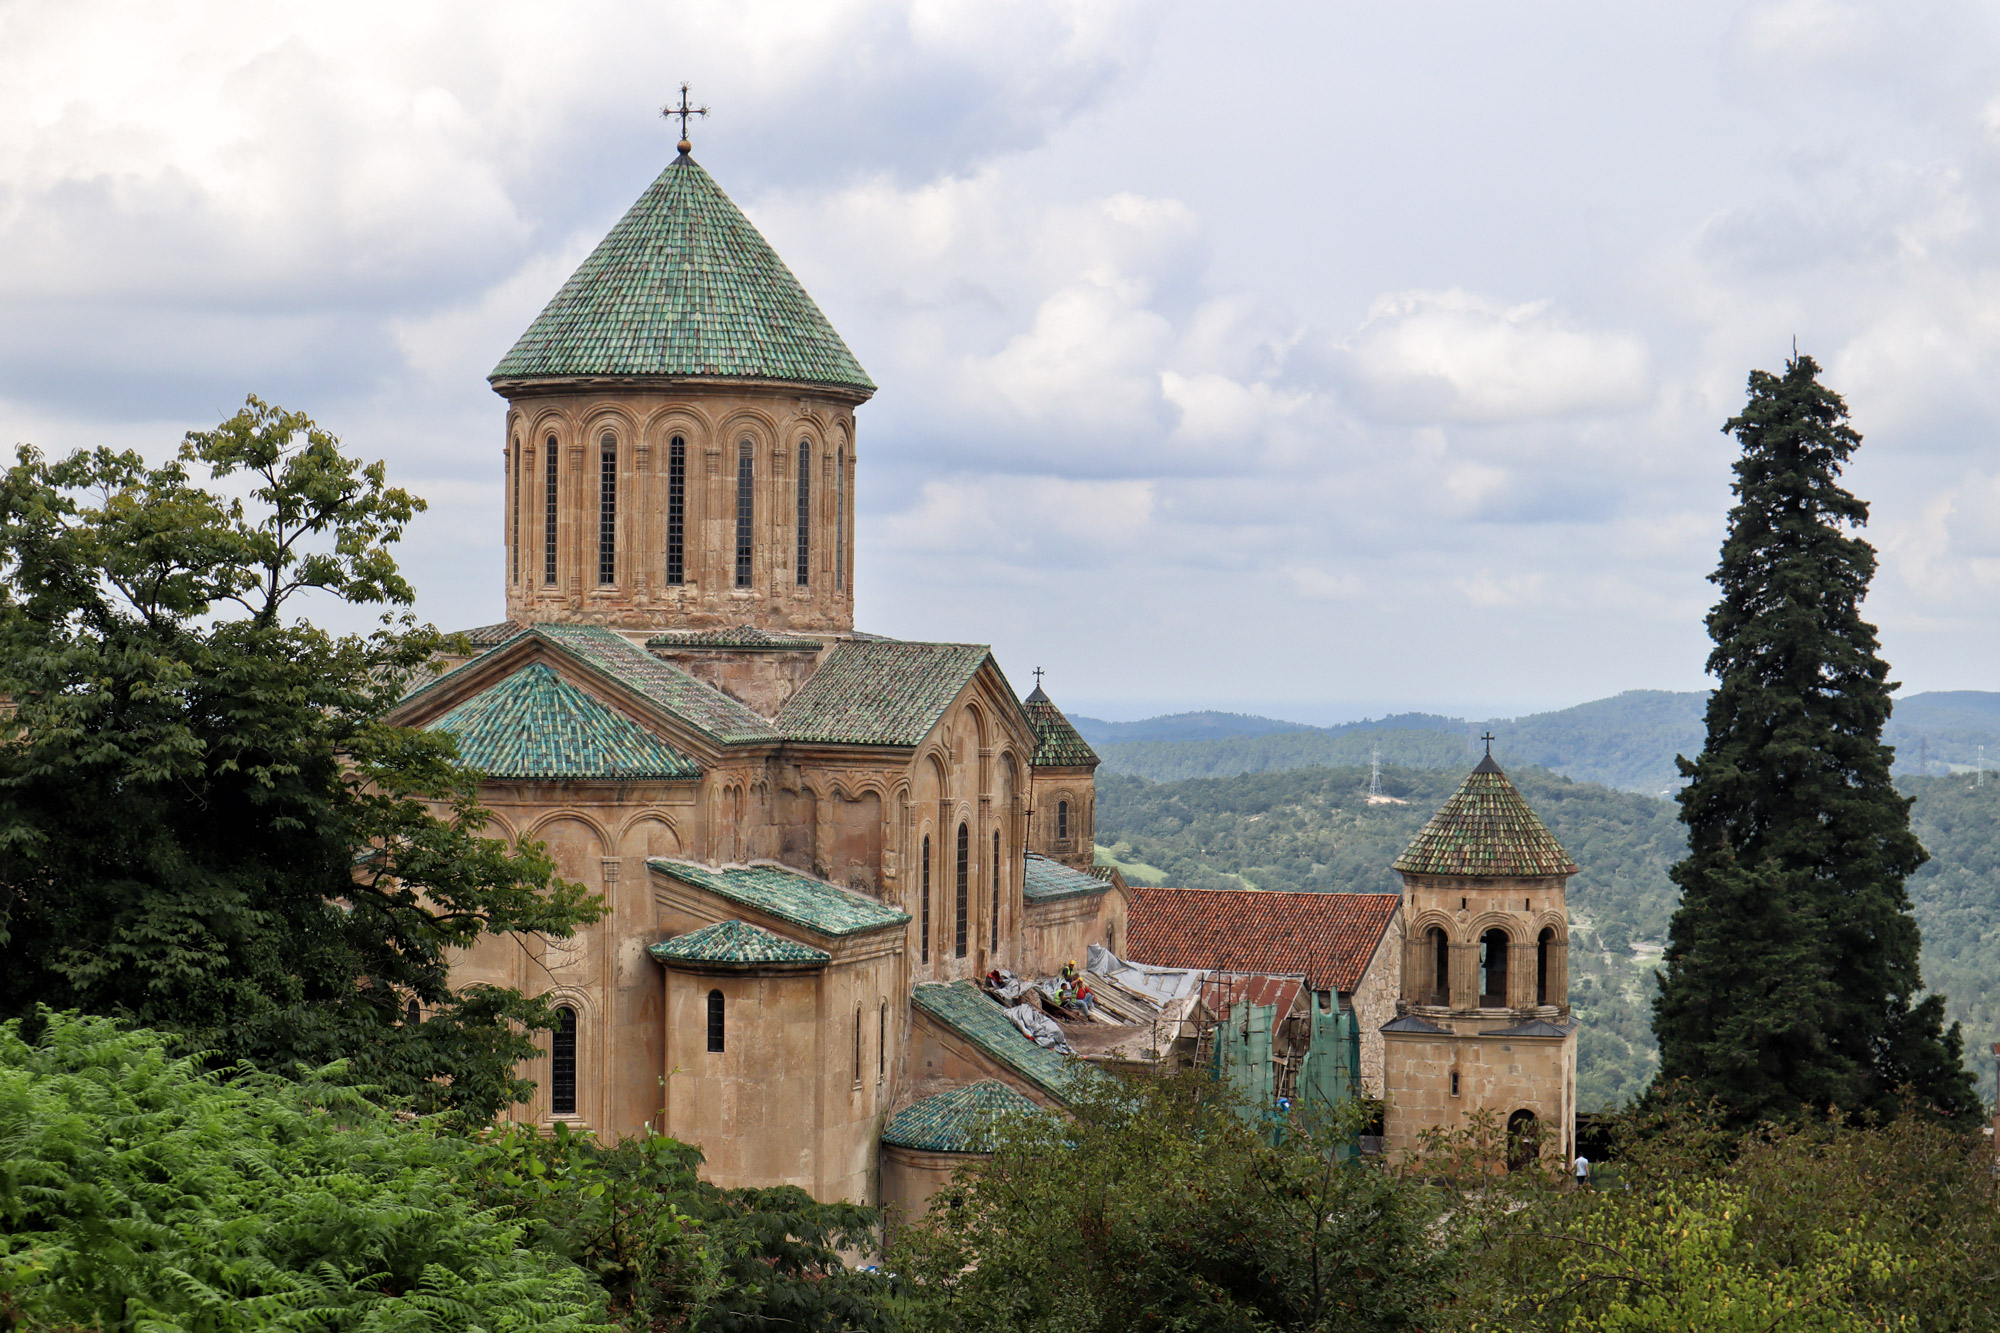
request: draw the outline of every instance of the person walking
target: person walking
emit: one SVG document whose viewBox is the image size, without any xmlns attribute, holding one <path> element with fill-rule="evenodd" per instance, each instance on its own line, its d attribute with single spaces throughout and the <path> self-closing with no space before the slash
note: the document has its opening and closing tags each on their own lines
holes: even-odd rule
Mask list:
<svg viewBox="0 0 2000 1333">
<path fill-rule="evenodd" d="M 1579 1152 L 1574 1161 L 1574 1169 L 1577 1189 L 1585 1189 L 1590 1188 L 1590 1161 L 1586 1156 Z"/>
</svg>

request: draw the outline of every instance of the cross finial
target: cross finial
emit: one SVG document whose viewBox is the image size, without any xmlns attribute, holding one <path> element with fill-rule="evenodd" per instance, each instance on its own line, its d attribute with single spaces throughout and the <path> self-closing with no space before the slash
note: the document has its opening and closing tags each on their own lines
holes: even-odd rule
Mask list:
<svg viewBox="0 0 2000 1333">
<path fill-rule="evenodd" d="M 1480 739 L 1485 742 L 1485 752 L 1487 757 L 1491 758 L 1491 746 L 1496 737 L 1489 731 L 1481 736 Z"/>
<path fill-rule="evenodd" d="M 684 81 L 680 87 L 680 103 L 678 107 L 671 105 L 666 106 L 661 109 L 662 118 L 680 117 L 681 138 L 677 146 L 680 153 L 686 156 L 691 150 L 691 143 L 688 138 L 687 127 L 688 118 L 692 116 L 705 116 L 710 113 L 706 107 L 693 107 L 689 105 L 688 96 L 690 85 Z"/>
<path fill-rule="evenodd" d="M 1032 671 L 1036 681 L 1036 688 L 1040 688 L 1042 678 L 1044 674 L 1044 670 L 1038 666 Z"/>
</svg>

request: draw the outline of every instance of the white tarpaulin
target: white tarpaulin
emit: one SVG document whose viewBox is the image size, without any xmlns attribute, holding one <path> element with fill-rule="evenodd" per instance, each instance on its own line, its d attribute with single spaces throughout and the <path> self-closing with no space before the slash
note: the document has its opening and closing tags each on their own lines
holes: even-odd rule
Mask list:
<svg viewBox="0 0 2000 1333">
<path fill-rule="evenodd" d="M 1035 1005 L 1024 1003 L 1004 1010 L 1007 1017 L 1023 1034 L 1043 1047 L 1065 1055 L 1074 1054 L 1058 1024 Z"/>
<path fill-rule="evenodd" d="M 1089 944 L 1087 956 L 1089 971 L 1116 982 L 1164 1005 L 1196 995 L 1207 972 L 1202 969 L 1168 968 L 1123 961 L 1099 944 Z"/>
</svg>

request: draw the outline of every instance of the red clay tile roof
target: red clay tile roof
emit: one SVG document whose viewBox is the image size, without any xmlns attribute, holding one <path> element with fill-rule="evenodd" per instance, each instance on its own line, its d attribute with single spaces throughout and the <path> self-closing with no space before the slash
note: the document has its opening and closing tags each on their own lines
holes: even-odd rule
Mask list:
<svg viewBox="0 0 2000 1333">
<path fill-rule="evenodd" d="M 1129 960 L 1162 966 L 1306 976 L 1313 990 L 1354 991 L 1401 901 L 1398 895 L 1134 887 L 1127 931 Z"/>
</svg>

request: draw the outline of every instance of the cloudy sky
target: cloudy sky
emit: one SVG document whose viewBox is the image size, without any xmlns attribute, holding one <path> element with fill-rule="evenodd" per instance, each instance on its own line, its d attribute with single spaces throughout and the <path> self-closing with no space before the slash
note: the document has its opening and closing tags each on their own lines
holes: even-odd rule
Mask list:
<svg viewBox="0 0 2000 1333">
<path fill-rule="evenodd" d="M 500 404 L 482 378 L 571 269 L 670 158 L 674 133 L 655 112 L 682 78 L 715 113 L 695 127 L 696 155 L 774 242 L 882 387 L 860 416 L 859 624 L 882 634 L 991 641 L 1018 685 L 1041 664 L 1060 703 L 1105 717 L 1220 706 L 1323 722 L 1405 708 L 1501 716 L 1641 688 L 1697 688 L 1732 447 L 1720 431 L 1753 367 L 1779 369 L 1793 342 L 1822 361 L 1868 440 L 1851 474 L 1884 561 L 1870 605 L 1906 689 L 1995 688 L 2000 619 L 2000 11 L 1976 3 L 1210 3 L 1023 0 L 280 4 L 265 0 L 0 0 L 0 443 L 164 449 L 255 393 L 310 412 L 433 503 L 405 550 L 426 617 L 452 628 L 500 618 Z"/>
</svg>

